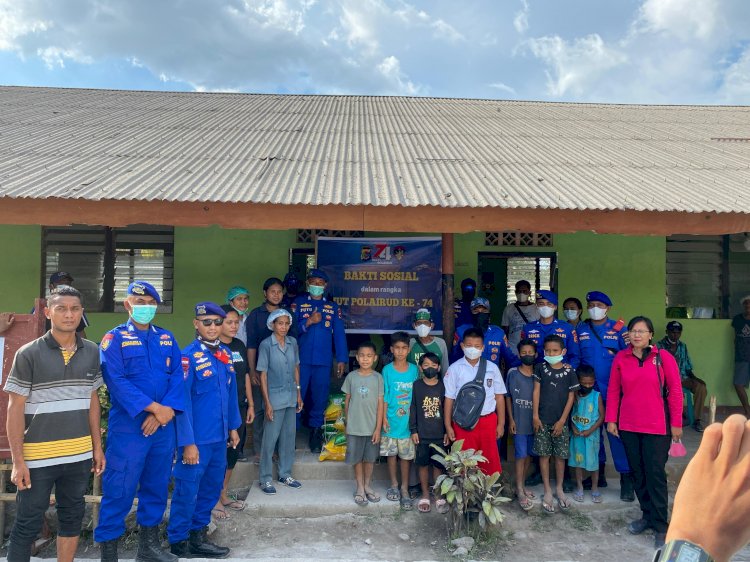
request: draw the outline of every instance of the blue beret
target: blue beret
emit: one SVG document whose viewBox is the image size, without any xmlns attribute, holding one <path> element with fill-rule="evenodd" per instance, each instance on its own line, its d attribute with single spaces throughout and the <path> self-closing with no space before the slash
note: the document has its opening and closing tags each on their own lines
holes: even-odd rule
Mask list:
<svg viewBox="0 0 750 562">
<path fill-rule="evenodd" d="M 135 296 L 152 296 L 156 301 L 158 305 L 162 302 L 158 292 L 153 285 L 144 281 L 135 281 L 130 283 L 127 289 L 127 294 Z"/>
<path fill-rule="evenodd" d="M 537 299 L 543 299 L 547 300 L 556 306 L 558 305 L 558 299 L 557 295 L 553 292 L 548 290 L 539 290 L 537 293 Z"/>
<path fill-rule="evenodd" d="M 308 275 L 308 279 L 313 278 L 319 278 L 326 282 L 327 284 L 329 281 L 329 277 L 323 270 L 316 268 L 311 270 L 310 271 Z"/>
<path fill-rule="evenodd" d="M 226 313 L 221 306 L 215 303 L 211 302 L 202 302 L 195 305 L 195 316 L 216 315 L 222 318 L 226 318 Z"/>
<path fill-rule="evenodd" d="M 483 297 L 476 297 L 471 301 L 470 308 L 473 309 L 480 306 L 486 307 L 489 311 L 490 309 L 490 305 L 489 300 Z"/>
<path fill-rule="evenodd" d="M 602 292 L 598 291 L 592 291 L 586 294 L 586 298 L 587 302 L 594 301 L 598 301 L 603 303 L 607 306 L 612 306 L 612 302 L 608 295 Z"/>
</svg>

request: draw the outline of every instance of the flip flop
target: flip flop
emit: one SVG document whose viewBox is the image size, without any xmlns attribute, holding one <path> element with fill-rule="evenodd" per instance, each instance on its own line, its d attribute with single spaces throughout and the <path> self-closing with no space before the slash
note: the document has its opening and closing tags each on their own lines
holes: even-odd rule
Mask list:
<svg viewBox="0 0 750 562">
<path fill-rule="evenodd" d="M 231 502 L 225 503 L 222 504 L 224 508 L 230 509 L 236 511 L 241 511 L 244 509 L 245 505 L 246 504 L 242 501 L 238 500 L 232 500 Z"/>
<path fill-rule="evenodd" d="M 573 498 L 576 502 L 580 502 L 580 503 L 584 502 L 584 491 L 582 490 L 576 490 L 573 494 Z"/>
<path fill-rule="evenodd" d="M 525 489 L 524 490 L 524 494 L 526 498 L 531 499 L 531 500 L 536 499 L 536 495 L 532 492 Z"/>
<path fill-rule="evenodd" d="M 210 511 L 216 520 L 226 520 L 231 518 L 230 514 L 225 511 L 224 509 L 220 508 L 215 508 Z"/>
<path fill-rule="evenodd" d="M 557 497 L 557 502 L 559 507 L 564 511 L 570 508 L 571 504 L 570 505 L 570 501 L 566 496 L 564 500 L 559 497 Z"/>
<path fill-rule="evenodd" d="M 449 509 L 449 507 L 445 499 L 441 498 L 437 500 L 436 499 L 435 506 L 436 504 L 436 509 L 440 514 L 444 514 L 448 513 Z"/>
<path fill-rule="evenodd" d="M 592 502 L 595 503 L 602 503 L 603 500 L 602 495 L 600 492 L 592 492 Z"/>
<path fill-rule="evenodd" d="M 552 503 L 548 503 L 546 502 L 548 501 L 544 500 L 542 502 L 542 506 L 545 512 L 548 513 L 552 514 L 556 511 L 554 506 Z"/>
<path fill-rule="evenodd" d="M 425 498 L 423 498 L 418 500 L 417 505 L 418 511 L 421 513 L 428 513 L 431 511 L 431 507 L 430 500 Z"/>
<path fill-rule="evenodd" d="M 377 494 L 374 492 L 367 492 L 366 490 L 365 495 L 368 501 L 372 503 L 376 503 L 380 501 L 381 497 Z"/>
<path fill-rule="evenodd" d="M 519 504 L 521 508 L 525 511 L 530 511 L 533 507 L 533 503 L 529 498 L 524 495 L 522 495 L 519 499 Z"/>
<path fill-rule="evenodd" d="M 386 496 L 387 500 L 392 501 L 398 501 L 401 497 L 400 490 L 396 487 L 389 487 L 386 491 Z"/>
<path fill-rule="evenodd" d="M 401 497 L 400 500 L 400 508 L 406 511 L 412 510 L 413 506 L 413 503 L 411 499 L 407 497 Z"/>
<path fill-rule="evenodd" d="M 368 501 L 365 496 L 364 496 L 360 494 L 355 494 L 354 499 L 355 503 L 359 506 L 366 506 L 368 503 Z"/>
</svg>

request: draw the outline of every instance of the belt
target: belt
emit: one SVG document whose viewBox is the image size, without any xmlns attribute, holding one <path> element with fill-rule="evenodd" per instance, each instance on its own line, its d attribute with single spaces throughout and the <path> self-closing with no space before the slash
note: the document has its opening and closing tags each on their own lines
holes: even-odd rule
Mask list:
<svg viewBox="0 0 750 562">
<path fill-rule="evenodd" d="M 479 416 L 481 417 L 486 417 L 497 413 L 494 411 L 487 414 L 483 414 Z"/>
</svg>

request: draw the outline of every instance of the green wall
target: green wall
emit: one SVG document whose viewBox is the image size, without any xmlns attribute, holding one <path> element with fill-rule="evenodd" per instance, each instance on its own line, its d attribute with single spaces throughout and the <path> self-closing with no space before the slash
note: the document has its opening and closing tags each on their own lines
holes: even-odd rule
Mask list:
<svg viewBox="0 0 750 562">
<path fill-rule="evenodd" d="M 262 302 L 262 282 L 271 275 L 282 276 L 287 271 L 290 248 L 312 246 L 295 242 L 295 231 L 252 231 L 209 228 L 179 228 L 175 229 L 174 313 L 158 315 L 157 324 L 174 331 L 179 342 L 184 345 L 192 338 L 192 306 L 200 300 L 213 300 L 223 304 L 227 287 L 243 283 L 251 292 L 251 307 Z M 558 284 L 561 298 L 576 296 L 582 300 L 589 290 L 604 290 L 616 302 L 610 315 L 627 319 L 639 313 L 649 316 L 655 321 L 658 338 L 663 336 L 665 324 L 665 239 L 661 237 L 635 237 L 581 233 L 554 235 L 554 248 L 540 248 L 536 251 L 557 252 Z M 13 267 L 4 275 L 0 299 L 0 310 L 28 311 L 40 287 L 41 247 L 41 228 L 37 226 L 0 226 L 0 259 Z M 683 338 L 689 346 L 696 373 L 708 383 L 709 393 L 717 395 L 719 404 L 738 404 L 732 385 L 733 338 L 729 320 L 682 320 L 685 326 Z M 455 276 L 457 286 L 464 277 L 476 277 L 478 272 L 478 252 L 508 253 L 522 248 L 490 247 L 484 246 L 484 233 L 479 232 L 455 236 Z M 92 324 L 88 331 L 89 338 L 98 342 L 104 332 L 125 319 L 125 314 L 100 313 L 89 315 Z"/>
</svg>

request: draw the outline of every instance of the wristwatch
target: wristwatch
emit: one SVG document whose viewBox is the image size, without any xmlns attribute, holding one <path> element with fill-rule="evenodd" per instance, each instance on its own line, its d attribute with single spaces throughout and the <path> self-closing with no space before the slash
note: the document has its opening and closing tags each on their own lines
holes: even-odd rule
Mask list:
<svg viewBox="0 0 750 562">
<path fill-rule="evenodd" d="M 296 388 L 299 390 L 301 390 L 301 386 L 300 385 L 296 385 Z"/>
<path fill-rule="evenodd" d="M 653 562 L 714 562 L 714 559 L 701 547 L 693 543 L 686 540 L 678 539 L 680 540 L 673 540 L 664 545 L 661 549 L 657 550 L 653 558 Z"/>
</svg>

